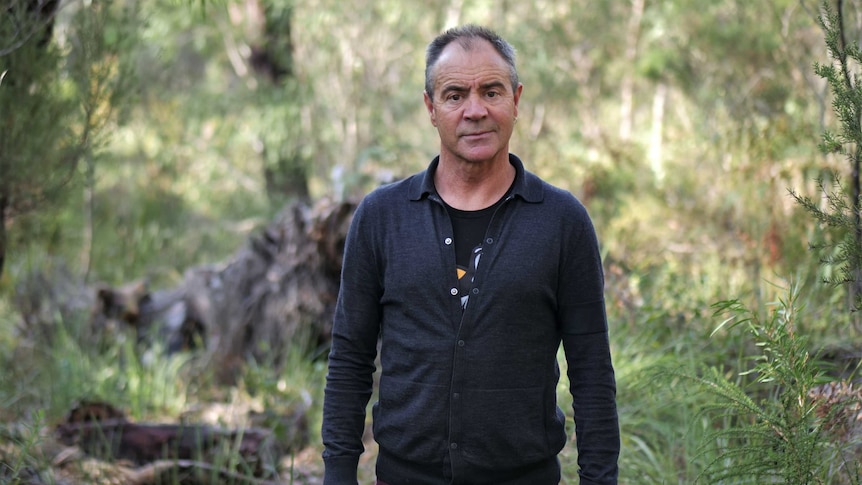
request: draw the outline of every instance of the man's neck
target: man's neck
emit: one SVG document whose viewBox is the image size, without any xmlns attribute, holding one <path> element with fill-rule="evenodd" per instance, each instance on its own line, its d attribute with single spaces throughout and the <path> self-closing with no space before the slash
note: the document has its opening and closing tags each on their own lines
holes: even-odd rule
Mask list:
<svg viewBox="0 0 862 485">
<path fill-rule="evenodd" d="M 462 210 L 479 210 L 489 207 L 502 198 L 509 189 L 515 177 L 516 169 L 508 162 L 508 154 L 504 160 L 493 160 L 486 162 L 472 162 L 445 160 L 441 157 L 434 178 L 434 182 L 438 193 L 449 206 Z"/>
</svg>

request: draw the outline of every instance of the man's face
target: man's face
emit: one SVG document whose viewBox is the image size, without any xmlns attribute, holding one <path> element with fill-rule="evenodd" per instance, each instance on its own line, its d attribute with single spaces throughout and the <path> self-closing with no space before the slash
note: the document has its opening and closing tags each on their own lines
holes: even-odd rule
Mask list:
<svg viewBox="0 0 862 485">
<path fill-rule="evenodd" d="M 469 162 L 484 162 L 499 157 L 508 159 L 508 144 L 518 112 L 518 103 L 522 89 L 521 84 L 512 92 L 509 66 L 488 41 L 474 38 L 471 50 L 466 50 L 456 41 L 451 43 L 444 49 L 435 66 L 433 101 L 425 93 L 425 102 L 433 125 L 437 128 L 441 142 L 441 158 Z"/>
</svg>

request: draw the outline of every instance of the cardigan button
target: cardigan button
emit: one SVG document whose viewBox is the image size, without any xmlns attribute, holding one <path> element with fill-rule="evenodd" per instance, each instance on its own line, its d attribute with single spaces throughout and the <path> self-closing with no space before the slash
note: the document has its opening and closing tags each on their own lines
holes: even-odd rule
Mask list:
<svg viewBox="0 0 862 485">
<path fill-rule="evenodd" d="M 450 293 L 452 296 L 456 296 L 458 293 L 458 289 L 454 287 L 450 289 Z"/>
<path fill-rule="evenodd" d="M 454 240 L 450 237 L 446 237 L 444 240 L 444 244 L 447 245 L 451 245 L 453 241 Z"/>
<path fill-rule="evenodd" d="M 453 443 L 450 444 L 450 449 L 455 450 L 458 448 L 458 444 L 453 442 Z"/>
</svg>

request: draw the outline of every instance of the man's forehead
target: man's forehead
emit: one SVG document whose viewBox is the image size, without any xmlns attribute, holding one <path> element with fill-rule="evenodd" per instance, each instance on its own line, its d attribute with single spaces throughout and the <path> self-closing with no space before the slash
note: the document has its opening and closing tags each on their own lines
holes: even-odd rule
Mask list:
<svg viewBox="0 0 862 485">
<path fill-rule="evenodd" d="M 471 38 L 467 39 L 457 39 L 451 42 L 443 48 L 438 59 L 437 64 L 455 58 L 468 58 L 480 55 L 485 55 L 492 54 L 502 62 L 505 62 L 502 57 L 496 50 L 490 42 L 485 39 L 479 38 Z"/>
<path fill-rule="evenodd" d="M 480 39 L 484 46 L 480 45 L 478 41 L 474 41 L 471 47 L 466 49 L 457 42 L 453 42 L 445 48 L 435 66 L 437 87 L 452 83 L 471 83 L 476 82 L 483 85 L 501 82 L 509 79 L 509 68 L 502 56 L 484 39 Z"/>
</svg>

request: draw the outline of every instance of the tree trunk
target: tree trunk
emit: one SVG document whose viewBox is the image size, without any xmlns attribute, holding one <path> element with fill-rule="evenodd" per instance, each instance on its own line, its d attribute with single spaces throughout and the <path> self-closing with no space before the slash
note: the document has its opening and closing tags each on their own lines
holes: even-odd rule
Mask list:
<svg viewBox="0 0 862 485">
<path fill-rule="evenodd" d="M 80 262 L 83 273 L 85 282 L 89 281 L 92 259 L 94 228 L 94 219 L 95 170 L 94 161 L 91 154 L 86 155 L 86 178 L 83 191 L 84 199 L 83 215 L 84 223 L 83 222 L 82 247 L 80 253 Z"/>
<path fill-rule="evenodd" d="M 268 197 L 273 205 L 277 206 L 292 200 L 308 200 L 310 195 L 308 184 L 308 171 L 302 160 L 297 157 L 286 157 L 282 156 L 273 166 L 267 165 L 264 171 L 265 185 Z"/>
<path fill-rule="evenodd" d="M 664 81 L 660 81 L 657 85 L 653 100 L 652 121 L 648 157 L 653 174 L 658 181 L 664 180 L 663 153 L 663 134 L 665 107 L 668 90 L 667 85 Z"/>
<path fill-rule="evenodd" d="M 857 247 L 862 247 L 862 206 L 860 206 L 860 174 L 860 163 L 862 163 L 862 147 L 858 141 L 850 159 L 851 179 L 851 209 L 853 213 L 854 226 L 853 226 L 855 242 Z M 838 0 L 836 10 L 841 47 L 841 58 L 842 71 L 848 91 L 855 91 L 857 87 L 855 83 L 855 78 L 851 76 L 848 69 L 846 31 L 844 24 L 844 0 Z M 852 278 L 848 290 L 848 297 L 851 308 L 859 309 L 859 301 L 862 294 L 862 262 L 857 257 L 851 264 L 850 272 Z M 858 102 L 853 102 L 855 124 L 858 126 L 862 117 L 862 105 Z M 854 324 L 858 330 L 862 331 L 858 311 L 855 316 Z"/>
<path fill-rule="evenodd" d="M 862 248 L 862 206 L 860 206 L 860 196 L 862 196 L 860 189 L 860 160 L 862 160 L 862 147 L 857 146 L 853 156 L 853 162 L 851 179 L 852 187 L 852 208 L 854 215 L 855 240 L 857 248 Z M 851 285 L 850 296 L 851 305 L 858 310 L 859 308 L 860 295 L 862 295 L 862 266 L 862 261 L 857 260 L 853 269 L 853 275 L 854 281 Z M 858 331 L 862 332 L 862 324 L 860 321 L 859 311 L 854 314 L 854 323 Z"/>
<path fill-rule="evenodd" d="M 463 0 L 451 0 L 446 7 L 445 14 L 445 18 L 443 28 L 446 29 L 458 26 L 463 21 L 461 21 L 463 9 Z"/>
<path fill-rule="evenodd" d="M 0 278 L 2 278 L 4 268 L 7 245 L 6 218 L 7 198 L 5 194 L 0 194 Z"/>
<path fill-rule="evenodd" d="M 343 247 L 356 204 L 352 202 L 334 203 L 324 200 L 310 206 L 299 200 L 288 206 L 276 220 L 256 235 L 225 264 L 199 266 L 188 270 L 184 280 L 178 287 L 152 292 L 140 290 L 140 286 L 127 285 L 128 290 L 103 290 L 100 294 L 103 308 L 113 308 L 111 313 L 135 324 L 147 340 L 159 340 L 173 352 L 201 345 L 220 382 L 231 383 L 247 358 L 276 367 L 286 362 L 291 352 L 311 358 L 326 354 L 331 327 L 331 321 L 339 285 Z"/>
<path fill-rule="evenodd" d="M 633 124 L 634 70 L 634 65 L 637 55 L 639 36 L 644 9 L 645 0 L 631 0 L 631 13 L 628 24 L 626 35 L 626 39 L 625 56 L 627 68 L 622 79 L 621 96 L 621 111 L 620 130 L 619 135 L 622 140 L 629 140 L 631 136 Z"/>
<path fill-rule="evenodd" d="M 291 36 L 293 20 L 293 11 L 291 6 L 279 6 L 270 3 L 266 5 L 256 0 L 248 0 L 245 5 L 250 17 L 258 20 L 249 23 L 253 40 L 249 62 L 252 69 L 266 89 L 278 90 L 283 89 L 294 76 L 293 42 Z M 309 168 L 301 156 L 295 155 L 290 149 L 286 154 L 283 148 L 285 144 L 295 143 L 295 140 L 281 140 L 282 146 L 264 146 L 262 151 L 267 192 L 272 203 L 276 207 L 292 200 L 308 200 L 309 195 L 308 178 Z M 275 155 L 275 159 L 266 156 L 267 152 Z"/>
</svg>

